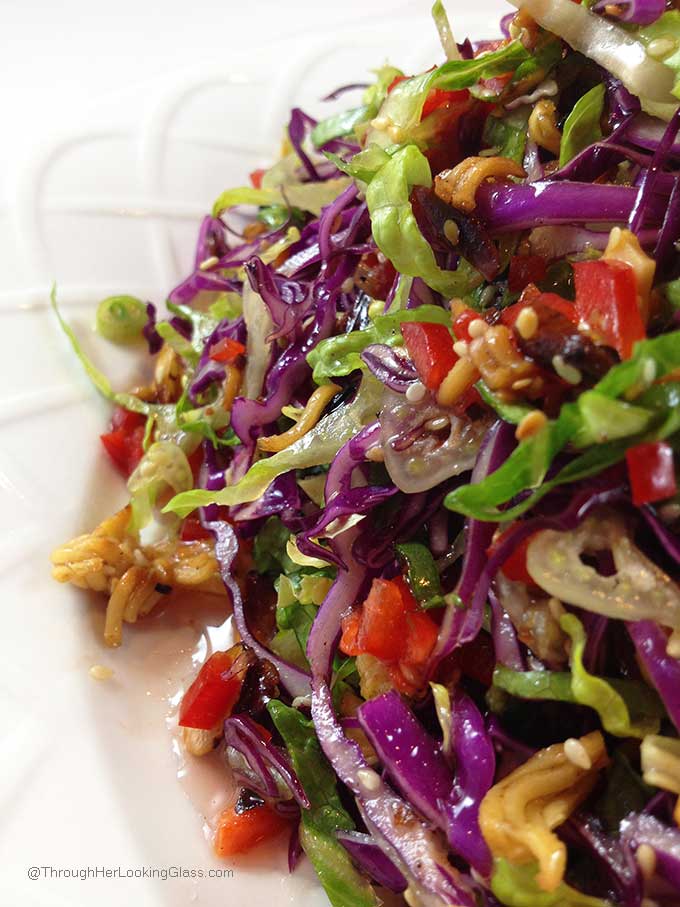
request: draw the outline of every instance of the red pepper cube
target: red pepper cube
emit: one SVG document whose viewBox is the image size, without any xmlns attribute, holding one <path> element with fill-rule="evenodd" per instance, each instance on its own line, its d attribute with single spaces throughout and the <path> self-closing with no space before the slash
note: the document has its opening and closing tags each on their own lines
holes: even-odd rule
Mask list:
<svg viewBox="0 0 680 907">
<path fill-rule="evenodd" d="M 138 464 L 144 454 L 143 445 L 146 419 L 143 415 L 131 412 L 121 407 L 116 407 L 111 420 L 111 430 L 101 435 L 100 439 L 108 455 L 117 468 L 125 477 L 129 477 Z"/>
<path fill-rule="evenodd" d="M 210 730 L 230 714 L 240 695 L 243 682 L 251 660 L 242 644 L 237 644 L 227 651 L 217 651 L 204 663 L 195 679 L 184 695 L 179 712 L 179 726 Z"/>
<path fill-rule="evenodd" d="M 384 661 L 398 661 L 405 649 L 407 638 L 406 612 L 402 591 L 398 585 L 388 580 L 374 579 L 369 594 L 363 606 L 363 611 L 357 639 L 358 648 Z"/>
<path fill-rule="evenodd" d="M 441 324 L 414 322 L 406 322 L 401 324 L 401 330 L 407 350 L 414 364 L 422 383 L 430 390 L 436 391 L 458 358 L 453 349 L 453 339 L 447 327 Z"/>
<path fill-rule="evenodd" d="M 582 321 L 606 344 L 615 348 L 623 360 L 630 357 L 635 343 L 645 338 L 645 328 L 637 301 L 637 286 L 635 274 L 631 266 L 622 262 L 599 259 L 595 261 L 578 262 L 573 265 L 576 295 L 576 309 Z"/>
<path fill-rule="evenodd" d="M 627 450 L 626 457 L 629 478 L 632 491 L 633 503 L 637 506 L 668 499 L 677 493 L 677 486 L 674 463 L 674 454 L 671 446 L 663 442 L 652 442 L 638 445 Z"/>
<path fill-rule="evenodd" d="M 241 343 L 230 338 L 223 338 L 211 347 L 209 355 L 212 360 L 227 364 L 234 362 L 240 356 L 245 353 L 245 346 Z"/>
<path fill-rule="evenodd" d="M 473 321 L 483 319 L 483 315 L 472 309 L 466 308 L 455 317 L 453 324 L 453 332 L 456 338 L 463 341 L 468 342 L 472 339 L 469 334 L 469 326 Z"/>
</svg>

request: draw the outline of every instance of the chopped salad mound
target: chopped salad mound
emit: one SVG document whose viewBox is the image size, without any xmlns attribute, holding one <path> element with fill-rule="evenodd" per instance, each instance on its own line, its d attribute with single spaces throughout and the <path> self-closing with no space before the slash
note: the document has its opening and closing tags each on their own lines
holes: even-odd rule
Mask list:
<svg viewBox="0 0 680 907">
<path fill-rule="evenodd" d="M 131 296 L 101 302 L 96 327 L 112 343 L 146 342 L 153 366 L 148 384 L 119 393 L 86 355 L 52 299 L 57 318 L 95 386 L 116 407 L 101 444 L 130 489 L 128 507 L 53 553 L 54 577 L 107 595 L 104 639 L 120 646 L 125 626 L 145 617 L 177 590 L 223 597 L 240 634 L 232 649 L 212 652 L 184 692 L 178 716 L 184 748 L 194 757 L 217 752 L 240 794 L 214 821 L 216 853 L 229 858 L 274 837 L 288 838 L 290 870 L 306 854 L 333 907 L 378 906 L 387 888 L 411 907 L 671 907 L 680 901 L 680 512 L 675 459 L 680 443 L 680 12 L 665 0 L 514 0 L 497 40 L 457 42 L 440 0 L 432 7 L 444 58 L 417 75 L 384 65 L 367 84 L 342 86 L 329 97 L 347 99 L 347 109 L 320 121 L 294 108 L 279 161 L 250 175 L 250 185 L 224 191 L 200 227 L 193 271 L 167 296 L 166 312 Z"/>
</svg>

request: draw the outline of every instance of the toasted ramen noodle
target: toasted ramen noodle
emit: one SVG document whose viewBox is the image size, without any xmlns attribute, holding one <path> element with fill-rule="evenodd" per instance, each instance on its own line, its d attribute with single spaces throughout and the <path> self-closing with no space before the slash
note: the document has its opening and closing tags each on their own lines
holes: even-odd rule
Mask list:
<svg viewBox="0 0 680 907">
<path fill-rule="evenodd" d="M 596 784 L 599 770 L 607 765 L 608 759 L 601 733 L 596 731 L 577 740 L 554 745 L 540 751 L 489 790 L 480 807 L 479 820 L 481 831 L 493 855 L 521 865 L 538 861 L 537 883 L 543 891 L 554 891 L 563 880 L 567 855 L 565 844 L 554 834 L 553 829 L 561 825 L 584 800 Z M 566 743 L 576 744 L 582 758 L 576 761 Z"/>
<path fill-rule="evenodd" d="M 126 531 L 131 517 L 129 505 L 103 522 L 92 533 L 79 536 L 52 553 L 53 575 L 58 582 L 70 582 L 80 587 L 109 594 L 104 635 L 107 645 L 118 646 L 122 640 L 122 624 L 134 622 L 149 613 L 167 593 L 175 587 L 190 588 L 200 592 L 221 595 L 225 594 L 214 552 L 212 540 L 199 540 L 188 542 L 165 540 L 154 545 L 142 546 Z"/>
</svg>

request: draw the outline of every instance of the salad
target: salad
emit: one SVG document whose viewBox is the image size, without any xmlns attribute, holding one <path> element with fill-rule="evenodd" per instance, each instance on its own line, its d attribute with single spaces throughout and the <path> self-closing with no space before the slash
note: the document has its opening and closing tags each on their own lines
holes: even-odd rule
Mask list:
<svg viewBox="0 0 680 907">
<path fill-rule="evenodd" d="M 178 716 L 185 749 L 196 757 L 216 751 L 241 793 L 217 821 L 214 850 L 228 858 L 276 836 L 288 839 L 290 870 L 305 853 L 334 907 L 380 905 L 387 889 L 411 907 L 606 907 L 680 904 L 680 509 L 675 460 L 680 441 L 680 11 L 664 0 L 514 0 L 497 40 L 457 43 L 440 1 L 432 8 L 445 59 L 419 75 L 384 65 L 366 85 L 345 85 L 330 96 L 347 98 L 347 110 L 319 121 L 293 109 L 279 161 L 250 175 L 250 185 L 224 191 L 200 227 L 193 272 L 169 294 L 163 317 L 153 304 L 122 295 L 100 303 L 97 328 L 114 343 L 146 340 L 154 367 L 148 384 L 120 393 L 87 357 L 53 301 L 58 319 L 94 385 L 116 407 L 102 444 L 129 486 L 129 506 L 53 553 L 54 577 L 106 595 L 105 635 L 110 646 L 176 589 L 225 597 L 241 637 L 231 649 L 212 653 L 185 689 Z"/>
</svg>

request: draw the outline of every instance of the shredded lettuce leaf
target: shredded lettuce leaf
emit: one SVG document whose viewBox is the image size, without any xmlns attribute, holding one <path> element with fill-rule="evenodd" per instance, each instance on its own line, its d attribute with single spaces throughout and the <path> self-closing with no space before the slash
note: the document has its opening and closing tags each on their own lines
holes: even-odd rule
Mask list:
<svg viewBox="0 0 680 907">
<path fill-rule="evenodd" d="M 445 604 L 441 584 L 439 573 L 429 548 L 422 544 L 413 542 L 399 544 L 395 546 L 398 554 L 405 563 L 407 568 L 407 581 L 415 597 L 423 608 L 439 607 Z"/>
<path fill-rule="evenodd" d="M 355 868 L 347 852 L 336 838 L 336 831 L 354 829 L 354 822 L 343 806 L 338 793 L 336 776 L 323 754 L 315 733 L 313 722 L 308 720 L 298 711 L 276 700 L 268 702 L 267 709 L 286 746 L 294 769 L 311 804 L 310 808 L 301 811 L 300 842 L 315 869 L 333 907 L 376 907 L 380 903 L 370 883 Z"/>
<path fill-rule="evenodd" d="M 531 57 L 519 40 L 514 40 L 495 51 L 482 54 L 470 60 L 451 60 L 434 70 L 413 77 L 401 82 L 390 92 L 380 110 L 379 118 L 385 125 L 385 129 L 372 128 L 368 135 L 368 142 L 374 142 L 384 148 L 396 142 L 405 142 L 410 140 L 420 121 L 424 103 L 431 89 L 458 90 L 471 87 L 481 80 L 486 79 L 509 72 L 514 72 L 521 63 Z"/>
<path fill-rule="evenodd" d="M 680 331 L 637 343 L 631 358 L 612 368 L 593 389 L 580 395 L 576 402 L 563 405 L 558 418 L 549 422 L 534 436 L 520 443 L 500 468 L 480 483 L 456 488 L 445 499 L 446 507 L 476 519 L 506 522 L 524 513 L 553 488 L 591 476 L 620 461 L 631 444 L 664 439 L 680 429 L 680 416 L 674 404 L 677 398 L 673 384 L 666 384 L 649 390 L 653 382 L 680 367 Z M 549 481 L 543 481 L 555 457 L 570 442 L 583 446 L 596 444 L 571 462 Z M 534 493 L 515 506 L 505 509 L 498 508 L 526 489 L 534 489 Z M 628 406 L 627 401 L 635 401 L 635 406 Z"/>
<path fill-rule="evenodd" d="M 365 105 L 338 113 L 321 121 L 311 131 L 311 140 L 314 146 L 318 149 L 334 139 L 346 137 L 353 134 L 357 125 L 364 122 L 368 119 L 371 108 Z"/>
<path fill-rule="evenodd" d="M 415 145 L 407 145 L 394 153 L 380 168 L 371 180 L 366 191 L 366 199 L 371 219 L 373 237 L 378 247 L 400 273 L 423 279 L 427 285 L 448 297 L 465 295 L 477 284 L 481 282 L 481 277 L 462 256 L 457 271 L 442 270 L 437 264 L 432 248 L 420 231 L 410 201 L 411 190 L 416 186 L 431 187 L 432 179 L 428 161 Z"/>
<path fill-rule="evenodd" d="M 234 485 L 217 492 L 196 489 L 177 495 L 164 507 L 164 512 L 172 512 L 185 517 L 196 508 L 212 503 L 232 505 L 250 502 L 259 498 L 273 480 L 288 470 L 328 464 L 344 443 L 349 440 L 363 427 L 375 418 L 381 406 L 382 385 L 370 375 L 365 375 L 359 390 L 353 402 L 327 415 L 309 432 L 289 447 L 254 464 L 243 478 Z"/>
<path fill-rule="evenodd" d="M 274 205 L 289 205 L 319 217 L 322 209 L 336 199 L 349 183 L 345 176 L 320 182 L 302 183 L 288 183 L 283 191 L 279 188 L 263 188 L 242 187 L 227 190 L 220 195 L 213 205 L 213 216 L 218 217 L 230 208 L 240 205 L 267 206 Z"/>
<path fill-rule="evenodd" d="M 614 907 L 611 902 L 586 895 L 563 882 L 552 893 L 541 890 L 536 882 L 537 864 L 517 865 L 503 858 L 495 858 L 491 881 L 491 888 L 494 895 L 507 907 Z"/>
<path fill-rule="evenodd" d="M 671 94 L 680 99 L 680 11 L 673 9 L 665 12 L 661 17 L 651 24 L 638 29 L 637 34 L 638 38 L 647 48 L 651 42 L 667 38 L 669 49 L 661 59 L 665 66 L 672 70 L 674 77 L 674 85 Z"/>
<path fill-rule="evenodd" d="M 616 736 L 643 738 L 648 734 L 657 732 L 660 725 L 659 719 L 644 713 L 633 722 L 625 701 L 609 682 L 588 672 L 583 665 L 583 655 L 586 643 L 586 634 L 581 622 L 574 614 L 564 614 L 559 622 L 562 630 L 570 636 L 572 643 L 570 658 L 572 673 L 572 690 L 577 701 L 596 710 L 605 730 Z"/>
<path fill-rule="evenodd" d="M 561 167 L 570 161 L 581 151 L 602 138 L 600 120 L 604 106 L 605 90 L 605 85 L 601 82 L 591 89 L 579 99 L 565 121 L 560 148 L 559 163 Z"/>
<path fill-rule="evenodd" d="M 129 529 L 137 533 L 147 525 L 153 517 L 153 512 L 160 492 L 166 488 L 171 488 L 175 493 L 193 488 L 193 477 L 191 468 L 184 452 L 178 445 L 168 441 L 160 441 L 151 445 L 128 480 L 132 517 Z"/>
<path fill-rule="evenodd" d="M 361 358 L 361 354 L 367 346 L 376 343 L 392 346 L 404 344 L 399 327 L 402 323 L 412 321 L 436 323 L 451 325 L 451 314 L 441 307 L 430 305 L 423 305 L 416 309 L 405 309 L 378 316 L 364 329 L 328 338 L 320 342 L 307 356 L 307 361 L 313 369 L 313 379 L 318 384 L 327 383 L 331 378 L 345 376 L 356 370 L 365 370 L 366 367 Z"/>
<path fill-rule="evenodd" d="M 523 161 L 528 131 L 528 117 L 526 113 L 520 110 L 503 117 L 490 116 L 486 119 L 483 136 L 484 143 L 492 148 L 496 148 L 498 155 L 512 160 L 521 165 Z"/>
</svg>

